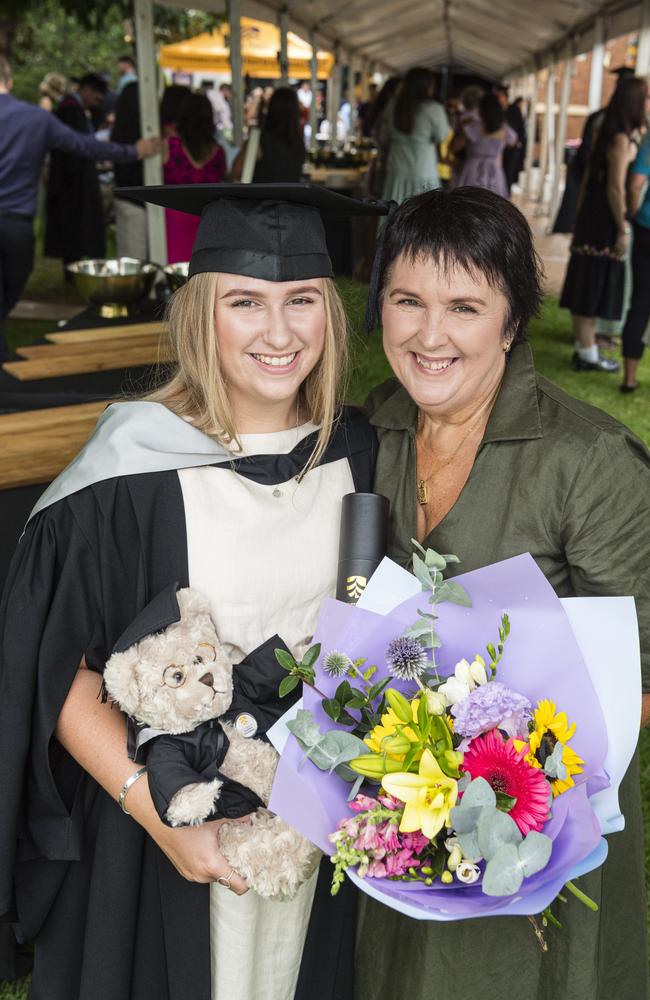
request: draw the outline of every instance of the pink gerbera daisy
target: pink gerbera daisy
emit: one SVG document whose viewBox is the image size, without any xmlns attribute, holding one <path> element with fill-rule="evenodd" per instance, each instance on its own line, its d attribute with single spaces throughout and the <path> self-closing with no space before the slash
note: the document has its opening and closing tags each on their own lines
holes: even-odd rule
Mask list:
<svg viewBox="0 0 650 1000">
<path fill-rule="evenodd" d="M 499 730 L 493 730 L 472 740 L 464 755 L 463 768 L 474 778 L 483 777 L 496 792 L 502 792 L 517 800 L 509 813 L 524 836 L 531 830 L 542 831 L 548 816 L 550 787 L 541 770 L 530 765 L 525 759 L 527 747 L 518 752 L 510 738 L 505 742 Z"/>
</svg>

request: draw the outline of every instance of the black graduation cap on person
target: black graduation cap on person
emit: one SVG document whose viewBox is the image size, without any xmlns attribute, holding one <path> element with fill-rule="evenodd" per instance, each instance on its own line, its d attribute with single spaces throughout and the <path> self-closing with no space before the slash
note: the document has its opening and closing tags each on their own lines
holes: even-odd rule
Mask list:
<svg viewBox="0 0 650 1000">
<path fill-rule="evenodd" d="M 280 282 L 334 276 L 327 248 L 323 219 L 359 216 L 380 216 L 388 213 L 388 203 L 356 199 L 317 185 L 288 183 L 264 184 L 210 184 L 149 186 L 116 189 L 117 195 L 201 216 L 189 269 L 189 278 L 198 273 L 218 271 Z"/>
</svg>

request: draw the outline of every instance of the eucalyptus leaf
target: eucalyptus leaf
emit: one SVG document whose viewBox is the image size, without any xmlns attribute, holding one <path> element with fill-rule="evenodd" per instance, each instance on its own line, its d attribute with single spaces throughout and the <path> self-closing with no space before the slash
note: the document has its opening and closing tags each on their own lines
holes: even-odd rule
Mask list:
<svg viewBox="0 0 650 1000">
<path fill-rule="evenodd" d="M 483 807 L 479 806 L 475 806 L 463 807 L 459 806 L 451 809 L 450 814 L 450 821 L 453 829 L 456 834 L 465 834 L 476 830 L 482 811 Z"/>
<path fill-rule="evenodd" d="M 522 836 L 512 817 L 496 809 L 484 808 L 478 824 L 478 839 L 481 856 L 488 861 L 506 844 L 519 844 L 522 840 Z"/>
<path fill-rule="evenodd" d="M 416 539 L 412 538 L 411 543 L 414 549 L 418 551 L 423 557 L 426 556 L 426 551 L 424 548 Z"/>
<path fill-rule="evenodd" d="M 317 643 L 308 649 L 302 659 L 302 665 L 310 667 L 314 665 L 320 655 L 321 649 L 321 644 Z"/>
<path fill-rule="evenodd" d="M 447 561 L 445 557 L 439 554 L 432 549 L 427 549 L 425 555 L 425 563 L 427 567 L 436 569 L 442 571 L 446 568 Z"/>
<path fill-rule="evenodd" d="M 552 839 L 545 834 L 535 831 L 530 831 L 519 848 L 519 856 L 524 875 L 528 877 L 543 869 L 548 863 L 552 850 Z"/>
<path fill-rule="evenodd" d="M 472 779 L 469 773 L 464 773 L 458 781 L 457 786 L 459 793 L 464 793 L 469 785 Z"/>
<path fill-rule="evenodd" d="M 444 598 L 440 597 L 440 601 L 444 600 L 451 603 L 465 607 L 472 607 L 471 599 L 463 587 L 455 581 L 447 580 L 443 585 L 445 593 Z"/>
<path fill-rule="evenodd" d="M 294 669 L 297 665 L 294 658 L 287 650 L 279 649 L 275 649 L 274 652 L 276 660 L 283 669 L 290 671 Z"/>
<path fill-rule="evenodd" d="M 287 727 L 303 748 L 309 748 L 318 743 L 322 735 L 319 726 L 315 721 L 311 711 L 303 709 L 299 709 L 295 718 L 287 723 Z"/>
<path fill-rule="evenodd" d="M 405 634 L 417 639 L 430 634 L 432 629 L 432 622 L 424 619 L 420 619 L 405 629 Z"/>
<path fill-rule="evenodd" d="M 322 737 L 318 743 L 309 750 L 308 755 L 314 764 L 322 770 L 331 771 L 340 764 L 357 757 L 367 751 L 367 746 L 360 740 L 351 734 L 338 730 L 331 730 Z"/>
<path fill-rule="evenodd" d="M 283 679 L 279 686 L 278 692 L 280 697 L 283 697 L 295 689 L 300 682 L 300 678 L 295 675 L 289 675 Z"/>
<path fill-rule="evenodd" d="M 355 775 L 355 780 L 353 784 L 347 799 L 348 802 L 352 801 L 358 793 L 363 783 L 364 779 L 363 775 L 358 775 L 354 772 L 350 772 Z M 337 773 L 340 773 L 338 769 L 337 768 Z"/>
<path fill-rule="evenodd" d="M 414 574 L 425 589 L 431 590 L 432 588 L 431 578 L 426 565 L 415 553 L 413 559 L 413 566 Z"/>
<path fill-rule="evenodd" d="M 483 777 L 478 777 L 471 781 L 464 793 L 461 804 L 461 808 L 465 808 L 471 806 L 487 806 L 494 807 L 496 803 L 496 796 L 493 790 L 487 781 Z"/>
<path fill-rule="evenodd" d="M 506 843 L 499 849 L 487 863 L 482 882 L 482 890 L 486 895 L 495 896 L 507 896 L 514 895 L 520 888 L 524 877 L 517 847 L 511 843 Z"/>
<path fill-rule="evenodd" d="M 460 559 L 456 555 L 450 554 L 443 554 L 442 556 L 445 560 L 447 564 L 456 563 L 456 564 L 460 563 Z"/>
<path fill-rule="evenodd" d="M 467 859 L 479 859 L 481 858 L 478 840 L 478 835 L 475 829 L 465 834 L 457 833 L 456 835 L 463 854 L 463 857 Z"/>
<path fill-rule="evenodd" d="M 555 746 L 552 753 L 546 759 L 544 763 L 544 773 L 553 779 L 565 780 L 567 776 L 567 768 L 562 759 L 563 755 L 564 747 L 562 743 L 558 741 Z"/>
</svg>

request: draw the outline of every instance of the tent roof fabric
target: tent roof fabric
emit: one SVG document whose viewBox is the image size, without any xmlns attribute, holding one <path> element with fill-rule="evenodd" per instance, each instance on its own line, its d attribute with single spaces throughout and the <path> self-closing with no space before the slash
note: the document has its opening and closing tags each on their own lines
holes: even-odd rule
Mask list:
<svg viewBox="0 0 650 1000">
<path fill-rule="evenodd" d="M 223 24 L 217 30 L 198 35 L 190 39 L 163 46 L 160 51 L 160 64 L 164 68 L 182 71 L 207 71 L 229 73 L 228 24 Z M 280 45 L 280 30 L 274 24 L 243 16 L 241 22 L 243 72 L 255 77 L 276 78 L 280 75 L 278 57 Z M 289 77 L 305 78 L 310 76 L 311 45 L 292 32 L 288 32 Z M 318 77 L 324 80 L 328 77 L 333 64 L 333 57 L 329 52 L 318 51 Z"/>
<path fill-rule="evenodd" d="M 456 64 L 496 80 L 512 74 L 544 67 L 554 60 L 562 58 L 568 44 L 576 54 L 592 49 L 594 39 L 594 22 L 601 16 L 604 20 L 605 39 L 639 29 L 643 0 L 472 0 L 293 0 L 241 0 L 244 14 L 274 21 L 281 11 L 287 9 L 292 29 L 304 37 L 313 29 L 317 32 L 320 46 L 332 50 L 339 48 L 350 57 L 365 58 L 387 71 L 401 72 L 414 65 L 437 67 Z M 225 11 L 225 0 L 202 0 L 201 8 L 216 12 Z M 177 0 L 161 0 L 173 5 Z"/>
</svg>

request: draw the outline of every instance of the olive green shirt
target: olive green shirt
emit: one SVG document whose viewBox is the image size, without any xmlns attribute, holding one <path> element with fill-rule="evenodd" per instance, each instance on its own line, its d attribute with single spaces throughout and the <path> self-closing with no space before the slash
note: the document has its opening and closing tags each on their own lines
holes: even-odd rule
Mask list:
<svg viewBox="0 0 650 1000">
<path fill-rule="evenodd" d="M 631 595 L 635 596 L 641 639 L 644 690 L 650 691 L 650 454 L 645 445 L 624 426 L 600 410 L 576 400 L 536 373 L 528 344 L 515 346 L 470 475 L 452 508 L 424 542 L 439 552 L 453 552 L 462 560 L 455 572 L 464 572 L 529 551 L 559 596 Z M 391 504 L 389 555 L 404 566 L 412 556 L 411 538 L 416 537 L 416 405 L 399 383 L 392 379 L 371 392 L 366 408 L 380 441 L 374 489 L 388 497 Z M 435 478 L 428 488 L 435 490 Z"/>
<path fill-rule="evenodd" d="M 469 478 L 455 504 L 425 542 L 436 550 L 456 553 L 463 561 L 457 572 L 470 570 L 529 551 L 559 595 L 635 595 L 639 619 L 646 690 L 650 689 L 650 453 L 630 431 L 601 411 L 573 399 L 535 372 L 530 348 L 523 343 L 514 349 Z M 493 917 L 446 923 L 412 920 L 366 897 L 360 896 L 355 974 L 355 1000 L 431 1000 L 502 1000 L 506 997 L 548 1000 L 644 1000 L 648 994 L 645 917 L 643 836 L 638 762 L 636 755 L 618 793 L 627 828 L 608 837 L 609 857 L 603 866 L 576 881 L 601 907 L 595 914 L 571 897 L 552 906 L 563 927 L 546 929 L 549 951 L 543 954 L 525 917 Z M 366 407 L 380 439 L 374 488 L 391 500 L 390 555 L 404 565 L 410 560 L 416 529 L 416 406 L 403 388 L 393 380 L 373 391 Z"/>
</svg>

